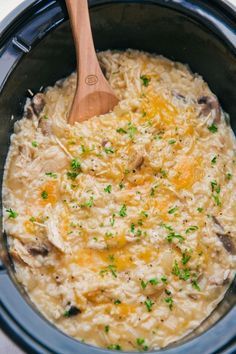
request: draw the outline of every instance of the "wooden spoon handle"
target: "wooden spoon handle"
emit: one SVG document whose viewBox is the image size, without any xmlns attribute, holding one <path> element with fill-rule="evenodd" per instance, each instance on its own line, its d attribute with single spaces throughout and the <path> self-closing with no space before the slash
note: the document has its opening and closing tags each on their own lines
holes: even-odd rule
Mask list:
<svg viewBox="0 0 236 354">
<path fill-rule="evenodd" d="M 74 124 L 76 122 L 81 122 L 94 116 L 104 114 L 112 110 L 118 101 L 114 93 L 102 73 L 96 54 L 93 42 L 87 0 L 66 0 L 69 15 L 73 34 L 76 51 L 77 67 L 77 86 L 74 99 L 68 120 L 70 124 Z"/>
<path fill-rule="evenodd" d="M 77 80 L 86 84 L 91 85 L 95 84 L 99 76 L 97 75 L 101 70 L 97 60 L 97 58 L 94 46 L 90 23 L 88 7 L 88 0 L 66 0 L 67 7 L 72 25 L 72 30 L 74 38 L 76 52 L 77 66 L 77 73 L 79 74 Z"/>
</svg>

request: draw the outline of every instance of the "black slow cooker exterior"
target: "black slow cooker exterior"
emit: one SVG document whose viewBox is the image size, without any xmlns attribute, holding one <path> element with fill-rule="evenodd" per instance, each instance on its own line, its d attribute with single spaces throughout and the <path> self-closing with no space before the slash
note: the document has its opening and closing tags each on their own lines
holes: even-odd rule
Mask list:
<svg viewBox="0 0 236 354">
<path fill-rule="evenodd" d="M 182 62 L 188 63 L 193 71 L 201 74 L 219 98 L 223 109 L 230 114 L 232 127 L 236 133 L 236 9 L 226 1 L 178 0 L 90 0 L 90 9 L 95 45 L 97 49 L 115 49 L 135 48 L 157 53 Z M 73 43 L 64 0 L 27 0 L 20 6 L 0 25 L 0 183 L 2 183 L 3 169 L 14 122 L 22 116 L 23 108 L 27 95 L 27 89 L 37 92 L 40 88 L 53 84 L 56 80 L 69 74 L 75 67 L 75 59 Z M 2 234 L 0 252 L 2 263 L 0 261 L 0 325 L 3 330 L 28 353 L 44 354 L 48 353 L 63 354 L 104 354 L 112 351 L 93 347 L 77 341 L 62 333 L 41 316 L 15 279 L 14 268 L 8 253 L 6 235 Z M 236 353 L 236 287 L 234 282 L 228 291 L 224 299 L 213 313 L 200 327 L 187 337 L 163 350 L 154 353 L 179 354 L 209 354 L 218 353 L 231 354 Z"/>
</svg>

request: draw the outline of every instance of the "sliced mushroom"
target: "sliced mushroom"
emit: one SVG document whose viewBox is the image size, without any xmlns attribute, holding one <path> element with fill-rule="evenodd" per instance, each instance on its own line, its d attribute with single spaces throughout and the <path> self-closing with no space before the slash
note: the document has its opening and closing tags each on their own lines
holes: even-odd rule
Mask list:
<svg viewBox="0 0 236 354">
<path fill-rule="evenodd" d="M 33 256 L 36 257 L 34 256 L 39 256 L 39 255 L 43 257 L 46 257 L 47 256 L 49 252 L 49 248 L 45 245 L 44 244 L 42 245 L 32 245 L 27 247 L 28 252 Z"/>
<path fill-rule="evenodd" d="M 32 100 L 32 107 L 36 115 L 39 116 L 39 115 L 42 111 L 46 103 L 45 101 L 44 94 L 40 93 L 39 93 L 35 95 Z"/>
<path fill-rule="evenodd" d="M 61 79 L 56 82 L 56 85 L 58 88 L 62 88 L 64 84 L 65 80 L 66 79 Z"/>
<path fill-rule="evenodd" d="M 17 261 L 21 263 L 26 264 L 31 267 L 40 267 L 41 265 L 37 260 L 32 257 L 32 256 L 28 251 L 24 244 L 19 241 L 20 240 L 14 239 L 14 242 L 12 247 L 11 248 L 11 254 L 15 261 Z"/>
<path fill-rule="evenodd" d="M 199 295 L 198 294 L 190 293 L 192 294 L 188 294 L 188 297 L 194 300 L 198 300 L 199 299 Z"/>
<path fill-rule="evenodd" d="M 28 106 L 27 106 L 25 110 L 24 115 L 27 119 L 32 119 L 35 114 L 35 113 L 31 105 L 30 105 Z"/>
<path fill-rule="evenodd" d="M 229 281 L 230 275 L 231 273 L 229 269 L 226 270 L 222 269 L 223 270 L 219 272 L 215 275 L 210 277 L 209 280 L 209 284 L 213 285 L 220 286 L 227 284 Z"/>
<path fill-rule="evenodd" d="M 236 254 L 236 248 L 231 236 L 230 235 L 230 234 L 225 232 L 224 228 L 216 217 L 213 214 L 212 219 L 217 227 L 217 229 L 216 234 L 219 239 L 226 250 L 227 251 L 232 254 Z"/>
<path fill-rule="evenodd" d="M 104 148 L 109 141 L 110 140 L 104 139 L 103 139 L 101 143 L 101 144 Z"/>
<path fill-rule="evenodd" d="M 51 124 L 49 120 L 44 118 L 44 117 L 40 119 L 39 123 L 39 127 L 41 130 L 43 135 L 46 136 L 50 136 L 52 132 L 51 128 Z"/>
<path fill-rule="evenodd" d="M 186 102 L 186 97 L 180 93 L 174 90 L 172 92 L 173 96 L 177 98 L 179 100 L 183 100 L 181 101 Z"/>
<path fill-rule="evenodd" d="M 65 317 L 72 317 L 77 315 L 81 313 L 81 310 L 75 306 L 73 304 L 69 309 L 65 311 L 64 316 Z"/>
<path fill-rule="evenodd" d="M 219 239 L 222 243 L 227 252 L 228 252 L 233 255 L 235 255 L 236 253 L 236 248 L 230 235 L 226 233 L 221 233 L 217 232 L 216 234 Z"/>
<path fill-rule="evenodd" d="M 215 224 L 223 231 L 225 229 L 223 227 L 217 218 L 213 215 L 212 214 L 212 218 Z"/>
<path fill-rule="evenodd" d="M 18 145 L 19 156 L 20 156 L 28 162 L 31 162 L 33 158 L 34 155 L 33 154 L 31 149 L 26 145 L 25 145 L 21 144 L 23 145 Z"/>
<path fill-rule="evenodd" d="M 132 170 L 136 170 L 141 168 L 141 167 L 144 162 L 144 157 L 141 153 L 137 152 L 135 152 L 135 153 L 131 155 L 129 168 Z"/>
<path fill-rule="evenodd" d="M 216 96 L 212 95 L 213 96 L 203 96 L 198 99 L 198 104 L 200 104 L 202 106 L 201 113 L 203 116 L 208 116 L 211 112 L 212 114 L 214 123 L 220 123 L 221 117 L 221 109 L 218 100 Z"/>
</svg>

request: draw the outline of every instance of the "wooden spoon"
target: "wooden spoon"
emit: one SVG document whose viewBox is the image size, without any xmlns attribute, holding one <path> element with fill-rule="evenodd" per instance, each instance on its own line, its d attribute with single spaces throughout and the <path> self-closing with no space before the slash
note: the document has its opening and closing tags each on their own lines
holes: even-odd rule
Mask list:
<svg viewBox="0 0 236 354">
<path fill-rule="evenodd" d="M 93 42 L 87 0 L 66 0 L 66 3 L 69 15 L 76 49 L 77 69 L 77 87 L 69 117 L 68 122 L 72 124 L 86 120 L 96 115 L 104 114 L 112 110 L 114 106 L 118 103 L 118 100 L 105 78 L 102 72 L 99 64 L 97 58 Z"/>
</svg>

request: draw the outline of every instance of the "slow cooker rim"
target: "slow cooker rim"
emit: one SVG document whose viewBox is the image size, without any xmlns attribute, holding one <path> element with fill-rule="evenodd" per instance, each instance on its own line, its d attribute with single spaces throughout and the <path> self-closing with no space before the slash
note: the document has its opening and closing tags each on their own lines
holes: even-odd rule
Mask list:
<svg viewBox="0 0 236 354">
<path fill-rule="evenodd" d="M 20 4 L 7 15 L 0 23 L 0 38 L 3 38 L 5 34 L 13 23 L 18 21 L 18 20 L 25 12 L 42 3 L 44 0 L 24 0 L 24 2 Z M 226 17 L 231 18 L 232 16 L 233 21 L 236 21 L 236 3 L 235 5 L 228 0 L 209 0 L 209 5 L 217 7 Z M 95 5 L 102 5 L 103 3 L 107 4 L 110 0 L 88 0 L 92 5 L 95 1 Z M 162 5 L 168 6 L 168 2 L 170 3 L 174 3 L 178 4 L 180 2 L 177 0 L 164 1 L 160 0 L 160 2 L 167 3 Z M 128 3 L 131 2 L 142 2 L 142 0 L 123 0 Z M 144 0 L 148 3 L 155 3 L 155 1 L 149 0 Z M 53 3 L 57 2 L 57 0 L 50 0 L 49 3 Z M 188 2 L 188 0 L 184 0 L 181 2 Z M 202 0 L 197 0 L 200 1 Z M 1 45 L 1 40 L 0 43 Z"/>
<path fill-rule="evenodd" d="M 25 11 L 29 9 L 36 4 L 36 5 L 41 3 L 42 1 L 41 0 L 37 1 L 33 0 L 27 0 L 25 6 L 20 7 L 20 13 L 18 17 Z M 83 345 L 84 353 L 85 353 L 85 349 L 89 350 L 86 353 L 91 353 L 95 348 L 97 353 L 108 353 L 111 351 L 92 347 L 92 346 L 88 345 L 84 345 L 77 341 L 75 342 L 78 344 Z M 168 353 L 172 353 L 172 349 L 167 348 L 162 351 Z M 34 347 L 36 343 L 35 343 L 34 339 L 31 338 L 32 343 L 31 350 Z M 228 314 L 225 315 L 223 319 L 227 319 L 227 316 L 231 313 L 232 313 L 233 309 L 231 309 Z M 189 341 L 191 342 L 200 337 L 206 333 L 204 333 Z M 44 353 L 53 353 L 51 352 L 45 350 L 48 350 L 44 347 L 43 346 Z M 101 3 L 107 3 L 107 1 L 97 1 L 96 4 Z M 178 353 L 178 348 L 180 347 L 175 347 L 174 349 L 176 354 Z M 181 351 L 185 344 L 190 343 L 188 342 L 181 345 Z M 5 327 L 6 332 L 9 332 L 9 327 L 8 329 Z M 74 340 L 64 335 L 64 336 L 73 341 L 76 341 Z M 6 30 L 9 24 L 7 25 L 5 21 Z M 0 317 L 2 321 L 2 315 L 0 312 Z M 228 6 L 226 1 L 224 1 L 225 5 Z M 221 2 L 217 0 L 215 2 L 217 3 Z M 213 328 L 210 328 L 207 332 L 211 330 Z M 155 351 L 151 353 L 157 353 L 157 351 Z M 23 346 L 25 344 L 21 343 L 22 347 Z M 36 348 L 36 353 L 39 353 Z M 55 2 L 57 1 L 51 1 L 51 3 Z M 234 13 L 235 17 L 236 19 L 236 13 Z M 5 306 L 2 303 L 1 306 Z M 0 27 L 0 31 L 1 33 L 1 29 Z M 2 274 L 6 274 L 5 272 Z M 138 1 L 133 1 L 136 2 Z M 217 325 L 216 323 L 215 326 Z"/>
</svg>

